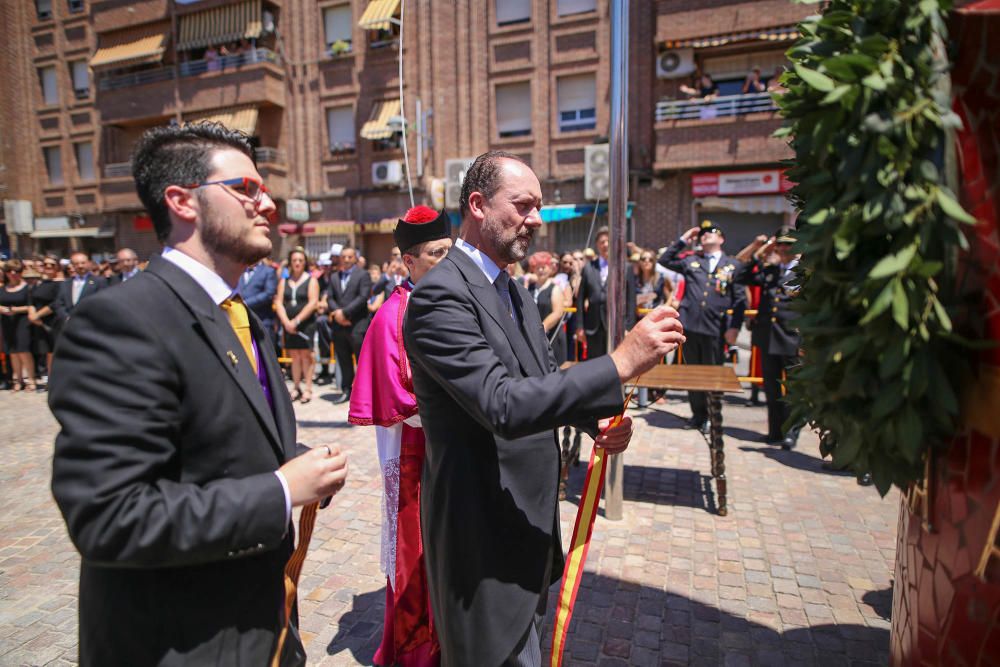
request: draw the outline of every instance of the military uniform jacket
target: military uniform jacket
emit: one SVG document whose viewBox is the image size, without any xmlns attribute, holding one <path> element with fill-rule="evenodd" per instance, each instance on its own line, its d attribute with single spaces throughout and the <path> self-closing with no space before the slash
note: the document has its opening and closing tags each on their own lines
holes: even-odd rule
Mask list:
<svg viewBox="0 0 1000 667">
<path fill-rule="evenodd" d="M 798 315 L 791 307 L 791 301 L 797 289 L 794 285 L 797 276 L 793 270 L 794 261 L 783 274 L 780 265 L 774 264 L 765 265 L 758 260 L 747 264 L 736 274 L 735 281 L 740 284 L 761 286 L 761 299 L 752 331 L 752 344 L 758 347 L 762 353 L 786 356 L 795 356 L 802 342 L 793 321 Z"/>
<path fill-rule="evenodd" d="M 722 332 L 731 328 L 737 328 L 742 324 L 746 302 L 745 290 L 736 286 L 733 278 L 743 266 L 741 262 L 723 253 L 719 259 L 714 272 L 709 273 L 710 260 L 698 253 L 681 258 L 677 257 L 689 246 L 679 239 L 660 257 L 659 264 L 684 276 L 685 280 L 684 294 L 679 310 L 685 332 L 713 336 L 721 336 Z"/>
</svg>

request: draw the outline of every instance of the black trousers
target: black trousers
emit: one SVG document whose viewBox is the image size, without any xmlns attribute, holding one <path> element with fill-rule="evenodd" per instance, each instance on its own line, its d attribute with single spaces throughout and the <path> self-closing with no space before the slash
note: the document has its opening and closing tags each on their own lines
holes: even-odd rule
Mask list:
<svg viewBox="0 0 1000 667">
<path fill-rule="evenodd" d="M 685 334 L 686 338 L 682 351 L 683 364 L 710 365 L 722 365 L 724 357 L 721 337 L 717 335 L 709 335 L 691 332 Z M 707 394 L 703 392 L 693 392 L 689 393 L 689 401 L 694 419 L 703 422 L 708 420 L 708 413 Z"/>
<path fill-rule="evenodd" d="M 325 370 L 325 365 L 330 361 L 330 346 L 333 341 L 332 332 L 333 325 L 324 317 L 322 317 L 317 320 L 316 332 L 317 330 L 317 340 L 319 355 L 319 363 L 324 366 L 321 370 Z"/>
<path fill-rule="evenodd" d="M 341 326 L 335 323 L 331 325 L 331 335 L 337 364 L 340 371 L 341 389 L 344 393 L 349 393 L 352 388 L 355 375 L 354 364 L 354 359 L 359 356 L 364 337 L 367 331 L 369 320 L 366 318 L 348 327 Z"/>
<path fill-rule="evenodd" d="M 587 347 L 587 359 L 592 359 L 608 354 L 607 344 L 608 340 L 608 333 L 602 325 L 594 335 L 586 335 Z"/>
<path fill-rule="evenodd" d="M 783 426 L 790 415 L 790 409 L 783 397 L 782 385 L 783 373 L 792 368 L 798 363 L 798 355 L 777 355 L 764 353 L 762 357 L 762 367 L 763 385 L 766 396 L 768 419 L 768 438 L 776 441 L 785 437 Z"/>
</svg>

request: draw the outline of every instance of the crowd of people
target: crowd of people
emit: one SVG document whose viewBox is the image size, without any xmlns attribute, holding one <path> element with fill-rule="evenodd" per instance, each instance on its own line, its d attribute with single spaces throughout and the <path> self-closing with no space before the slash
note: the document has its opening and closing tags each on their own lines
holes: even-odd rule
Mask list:
<svg viewBox="0 0 1000 667">
<path fill-rule="evenodd" d="M 320 378 L 336 374 L 351 424 L 374 426 L 385 491 L 382 564 L 387 573 L 385 624 L 376 664 L 447 665 L 542 665 L 540 639 L 549 586 L 560 578 L 564 566 L 556 483 L 562 463 L 555 430 L 571 424 L 609 454 L 623 452 L 633 437 L 633 419 L 623 411 L 624 385 L 681 349 L 688 360 L 713 364 L 742 321 L 747 283 L 761 284 L 774 313 L 754 326 L 787 325 L 784 302 L 793 297 L 791 238 L 756 240 L 747 262 L 723 254 L 723 231 L 708 220 L 660 251 L 631 246 L 625 338 L 611 350 L 606 336 L 609 232 L 598 229 L 592 248 L 554 255 L 527 251 L 541 223 L 542 188 L 533 170 L 516 155 L 495 150 L 475 158 L 461 187 L 461 230 L 455 240 L 447 214 L 418 206 L 406 212 L 393 233 L 398 248 L 378 267 L 350 247 L 334 246 L 313 261 L 301 247 L 274 263 L 268 222 L 276 212 L 245 136 L 214 123 L 152 128 L 142 136 L 133 159 L 136 188 L 164 248 L 140 273 L 124 248 L 110 277 L 78 251 L 64 263 L 47 257 L 54 300 L 45 307 L 33 295 L 45 281 L 29 288 L 22 259 L 5 263 L 3 344 L 18 360 L 13 381 L 22 389 L 32 380 L 22 349 L 32 354 L 34 322 L 51 315 L 55 326 L 49 404 L 60 425 L 53 456 L 52 491 L 82 560 L 79 592 L 81 664 L 306 664 L 295 608 L 296 586 L 315 513 L 345 488 L 349 463 L 338 442 L 299 443 L 293 402 L 311 400 L 315 348 L 319 347 Z M 795 362 L 772 338 L 760 338 L 776 369 Z M 692 395 L 693 427 L 700 427 L 697 397 Z M 302 507 L 300 532 L 292 524 L 294 507 Z M 580 362 L 560 369 L 562 355 Z M 328 369 L 331 346 L 337 371 Z"/>
</svg>

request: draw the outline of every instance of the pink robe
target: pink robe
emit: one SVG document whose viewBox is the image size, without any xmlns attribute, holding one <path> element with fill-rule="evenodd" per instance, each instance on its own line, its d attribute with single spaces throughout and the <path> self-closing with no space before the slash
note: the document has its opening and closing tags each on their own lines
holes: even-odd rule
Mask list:
<svg viewBox="0 0 1000 667">
<path fill-rule="evenodd" d="M 381 566 L 387 577 L 385 624 L 382 641 L 374 659 L 375 664 L 426 667 L 438 665 L 440 651 L 433 628 L 420 531 L 420 484 L 424 455 L 424 432 L 419 426 L 416 400 L 412 390 L 412 378 L 403 343 L 402 326 L 411 286 L 408 282 L 397 287 L 377 312 L 369 327 L 361 350 L 350 403 L 349 422 L 358 425 L 374 425 L 384 485 Z"/>
</svg>

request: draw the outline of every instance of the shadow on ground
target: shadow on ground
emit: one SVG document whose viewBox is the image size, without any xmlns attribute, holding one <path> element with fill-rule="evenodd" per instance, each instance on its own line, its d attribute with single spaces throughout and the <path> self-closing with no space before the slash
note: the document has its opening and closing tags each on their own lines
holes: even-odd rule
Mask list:
<svg viewBox="0 0 1000 667">
<path fill-rule="evenodd" d="M 791 665 L 847 664 L 858 667 L 888 664 L 889 630 L 851 624 L 829 624 L 790 628 L 780 632 L 760 623 L 667 591 L 586 572 L 583 577 L 566 645 L 565 662 L 608 665 L 658 664 L 663 665 L 778 664 Z M 372 665 L 372 657 L 381 639 L 384 598 L 384 588 L 354 596 L 354 605 L 339 620 L 339 631 L 326 648 L 332 656 L 348 650 L 359 664 Z M 559 585 L 550 589 L 549 610 L 543 635 L 543 662 L 547 663 L 551 644 L 551 618 Z M 884 609 L 886 590 L 869 593 L 880 607 Z"/>
</svg>

